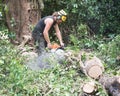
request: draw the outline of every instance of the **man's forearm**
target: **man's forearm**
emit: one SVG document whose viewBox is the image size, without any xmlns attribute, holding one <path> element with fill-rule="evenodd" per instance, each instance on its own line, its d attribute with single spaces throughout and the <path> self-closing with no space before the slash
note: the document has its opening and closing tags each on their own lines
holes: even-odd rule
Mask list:
<svg viewBox="0 0 120 96">
<path fill-rule="evenodd" d="M 47 43 L 50 43 L 49 35 L 48 32 L 43 32 L 44 37 Z"/>
<path fill-rule="evenodd" d="M 56 34 L 58 38 L 60 43 L 63 43 L 62 37 L 60 32 L 56 32 L 58 33 Z"/>
</svg>

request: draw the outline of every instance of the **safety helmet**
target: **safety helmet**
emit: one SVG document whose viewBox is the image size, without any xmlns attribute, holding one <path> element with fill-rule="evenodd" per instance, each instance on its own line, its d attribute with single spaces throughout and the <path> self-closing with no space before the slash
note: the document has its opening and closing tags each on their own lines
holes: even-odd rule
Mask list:
<svg viewBox="0 0 120 96">
<path fill-rule="evenodd" d="M 58 11 L 58 15 L 57 19 L 61 19 L 63 22 L 66 21 L 67 17 L 67 13 L 62 9 L 63 10 Z"/>
</svg>

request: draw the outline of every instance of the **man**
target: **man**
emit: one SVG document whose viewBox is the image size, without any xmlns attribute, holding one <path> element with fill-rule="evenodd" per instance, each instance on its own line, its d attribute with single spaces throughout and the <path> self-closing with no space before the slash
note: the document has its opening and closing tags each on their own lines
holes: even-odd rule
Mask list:
<svg viewBox="0 0 120 96">
<path fill-rule="evenodd" d="M 37 24 L 34 29 L 32 33 L 33 38 L 35 42 L 36 43 L 38 44 L 38 48 L 36 49 L 38 49 L 38 53 L 40 53 L 44 52 L 46 47 L 50 49 L 51 49 L 51 42 L 49 36 L 49 31 L 51 27 L 54 27 L 56 34 L 61 46 L 65 46 L 64 45 L 61 34 L 58 24 L 60 24 L 62 22 L 66 21 L 67 15 L 67 13 L 63 10 L 61 10 L 57 12 L 52 13 L 54 14 L 50 16 L 47 16 L 41 19 Z"/>
</svg>

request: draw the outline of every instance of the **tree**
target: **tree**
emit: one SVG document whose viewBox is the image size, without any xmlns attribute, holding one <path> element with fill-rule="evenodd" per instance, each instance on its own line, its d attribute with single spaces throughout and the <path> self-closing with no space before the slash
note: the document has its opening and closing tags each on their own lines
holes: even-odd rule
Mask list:
<svg viewBox="0 0 120 96">
<path fill-rule="evenodd" d="M 5 10 L 6 23 L 9 30 L 11 32 L 15 33 L 16 39 L 13 40 L 12 38 L 11 41 L 15 43 L 22 44 L 22 46 L 29 40 L 31 39 L 31 31 L 33 30 L 31 30 L 34 26 L 32 25 L 35 25 L 37 21 L 41 18 L 41 11 L 43 10 L 44 6 L 43 1 L 41 0 L 3 0 L 3 2 L 5 5 L 4 12 Z M 23 44 L 23 41 L 27 41 L 25 42 Z M 15 42 L 16 41 L 18 42 Z"/>
</svg>

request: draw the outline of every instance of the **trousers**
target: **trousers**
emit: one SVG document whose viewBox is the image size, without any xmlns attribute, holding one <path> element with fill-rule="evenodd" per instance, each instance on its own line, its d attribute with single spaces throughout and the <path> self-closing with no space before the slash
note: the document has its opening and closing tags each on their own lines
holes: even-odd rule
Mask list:
<svg viewBox="0 0 120 96">
<path fill-rule="evenodd" d="M 34 40 L 34 43 L 36 47 L 38 55 L 39 54 L 40 54 L 44 52 L 45 52 L 45 48 L 47 47 L 47 43 L 44 38 L 43 33 L 37 30 L 33 30 L 32 32 L 32 36 Z"/>
</svg>

